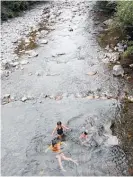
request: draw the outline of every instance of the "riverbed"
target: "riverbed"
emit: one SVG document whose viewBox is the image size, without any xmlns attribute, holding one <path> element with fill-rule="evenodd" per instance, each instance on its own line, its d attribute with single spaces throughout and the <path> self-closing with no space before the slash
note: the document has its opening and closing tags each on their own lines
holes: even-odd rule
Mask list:
<svg viewBox="0 0 133 177">
<path fill-rule="evenodd" d="M 123 150 L 119 145 L 119 139 L 112 135 L 110 128 L 111 122 L 120 117 L 121 109 L 121 105 L 119 98 L 123 95 L 125 84 L 123 78 L 118 78 L 113 76 L 111 67 L 101 61 L 105 51 L 98 45 L 96 37 L 100 29 L 94 20 L 93 3 L 85 1 L 74 2 L 70 1 L 61 2 L 59 1 L 36 6 L 37 7 L 27 12 L 22 16 L 9 21 L 2 24 L 2 61 L 6 60 L 16 62 L 16 66 L 9 65 L 8 70 L 10 71 L 8 77 L 3 74 L 2 81 L 2 96 L 6 94 L 10 95 L 8 101 L 2 102 L 2 169 L 2 175 L 37 176 L 57 176 L 61 175 L 72 176 L 97 176 L 108 175 L 112 176 L 123 175 L 128 175 L 128 169 L 126 156 Z M 52 139 L 51 134 L 56 124 L 59 120 L 70 127 L 73 130 L 66 132 L 67 136 L 66 141 L 67 146 L 64 149 L 64 153 L 68 156 L 78 161 L 78 166 L 69 162 L 62 162 L 66 172 L 62 172 L 59 167 L 56 158 L 51 152 L 45 153 L 45 150 L 49 145 Z M 84 146 L 79 143 L 79 136 L 85 128 L 89 131 L 89 142 Z M 33 50 L 36 55 L 28 56 L 26 50 Z M 22 41 L 28 40 L 31 38 L 32 43 L 37 45 L 28 44 Z M 39 40 L 45 40 L 42 44 Z M 24 65 L 22 61 L 27 61 Z M 2 68 L 3 73 L 5 68 Z M 16 33 L 16 27 L 18 32 Z"/>
</svg>

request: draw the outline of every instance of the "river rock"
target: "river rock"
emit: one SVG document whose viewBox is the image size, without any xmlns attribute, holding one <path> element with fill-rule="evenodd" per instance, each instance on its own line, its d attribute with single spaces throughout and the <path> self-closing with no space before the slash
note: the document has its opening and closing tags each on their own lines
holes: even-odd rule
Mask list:
<svg viewBox="0 0 133 177">
<path fill-rule="evenodd" d="M 34 73 L 38 76 L 41 76 L 41 73 L 39 72 Z"/>
<path fill-rule="evenodd" d="M 56 54 L 59 55 L 57 56 L 64 55 L 66 54 L 64 52 L 60 52 Z M 53 56 L 53 55 L 52 54 L 52 56 Z"/>
<path fill-rule="evenodd" d="M 47 30 L 43 30 L 40 32 L 42 36 L 43 34 L 44 36 L 48 34 L 48 31 Z"/>
<path fill-rule="evenodd" d="M 15 39 L 15 40 L 12 41 L 13 44 L 14 42 L 14 44 L 18 42 L 19 41 Z"/>
<path fill-rule="evenodd" d="M 105 48 L 105 50 L 109 50 L 110 49 L 108 44 Z"/>
<path fill-rule="evenodd" d="M 128 100 L 131 102 L 133 102 L 133 96 L 128 96 Z"/>
<path fill-rule="evenodd" d="M 98 72 L 96 71 L 92 72 L 88 72 L 87 75 L 92 76 L 96 74 Z"/>
<path fill-rule="evenodd" d="M 124 70 L 121 65 L 115 65 L 113 68 L 113 75 L 117 76 L 121 75 L 122 77 L 124 74 Z"/>
<path fill-rule="evenodd" d="M 120 56 L 118 52 L 115 52 L 111 54 L 111 59 L 115 62 L 119 60 Z"/>
<path fill-rule="evenodd" d="M 125 49 L 123 44 L 121 43 L 117 43 L 117 48 L 118 52 L 124 52 Z"/>
<path fill-rule="evenodd" d="M 76 8 L 72 8 L 73 13 L 74 12 L 77 12 L 79 10 Z"/>
<path fill-rule="evenodd" d="M 20 64 L 18 63 L 20 62 L 14 62 L 10 63 L 11 65 L 11 66 L 15 67 Z"/>
<path fill-rule="evenodd" d="M 11 72 L 6 70 L 1 72 L 1 77 L 5 77 L 3 76 L 8 77 Z"/>
<path fill-rule="evenodd" d="M 10 94 L 6 94 L 2 97 L 5 98 L 10 98 Z"/>
<path fill-rule="evenodd" d="M 112 25 L 113 21 L 113 19 L 109 19 L 105 21 L 104 20 L 103 24 L 108 26 Z"/>
<path fill-rule="evenodd" d="M 24 52 L 30 56 L 28 57 L 37 57 L 38 55 L 38 53 L 33 50 L 28 51 Z"/>
<path fill-rule="evenodd" d="M 11 65 L 7 60 L 3 60 L 1 64 L 2 68 L 5 69 L 5 70 L 10 68 L 11 66 Z"/>
<path fill-rule="evenodd" d="M 109 135 L 107 136 L 108 138 L 106 142 L 106 146 L 118 145 L 119 144 L 118 139 L 116 136 Z"/>
<path fill-rule="evenodd" d="M 120 57 L 119 53 L 118 52 L 115 52 L 111 53 L 107 53 L 105 54 L 105 58 L 108 58 L 110 62 L 113 62 L 114 63 L 118 61 Z"/>
<path fill-rule="evenodd" d="M 47 44 L 49 42 L 47 40 L 43 39 L 41 41 L 40 39 L 40 44 Z"/>
<path fill-rule="evenodd" d="M 74 30 L 70 27 L 68 30 L 71 32 Z"/>
<path fill-rule="evenodd" d="M 132 68 L 133 68 L 133 64 L 128 65 Z"/>
<path fill-rule="evenodd" d="M 24 60 L 20 62 L 21 65 L 25 65 L 29 63 L 29 61 L 25 60 Z"/>
<path fill-rule="evenodd" d="M 21 101 L 24 102 L 27 100 L 28 100 L 28 98 L 24 96 L 25 97 L 22 97 Z"/>
</svg>

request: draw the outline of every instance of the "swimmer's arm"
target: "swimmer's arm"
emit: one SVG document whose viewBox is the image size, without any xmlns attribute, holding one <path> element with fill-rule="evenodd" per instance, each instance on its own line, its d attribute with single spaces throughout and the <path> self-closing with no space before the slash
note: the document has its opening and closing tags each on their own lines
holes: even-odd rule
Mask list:
<svg viewBox="0 0 133 177">
<path fill-rule="evenodd" d="M 57 129 L 57 127 L 53 130 L 52 135 L 52 137 Z"/>
<path fill-rule="evenodd" d="M 60 143 L 64 145 L 67 146 L 67 144 L 63 142 Z"/>
<path fill-rule="evenodd" d="M 67 130 L 69 129 L 71 128 L 69 128 L 64 125 L 62 125 L 63 128 Z"/>
<path fill-rule="evenodd" d="M 82 133 L 79 137 L 79 139 L 82 139 L 83 136 Z"/>
<path fill-rule="evenodd" d="M 45 151 L 46 154 L 48 151 L 48 149 L 49 151 L 51 147 L 48 147 Z"/>
</svg>

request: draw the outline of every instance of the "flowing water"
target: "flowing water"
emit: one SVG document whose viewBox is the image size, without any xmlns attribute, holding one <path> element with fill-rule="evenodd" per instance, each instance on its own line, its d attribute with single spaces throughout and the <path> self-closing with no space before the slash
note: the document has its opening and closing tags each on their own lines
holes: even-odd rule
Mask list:
<svg viewBox="0 0 133 177">
<path fill-rule="evenodd" d="M 51 29 L 45 37 L 48 41 L 48 44 L 34 48 L 38 52 L 38 56 L 29 59 L 23 52 L 18 60 L 28 59 L 30 64 L 24 65 L 24 70 L 16 69 L 12 71 L 8 78 L 2 79 L 2 95 L 9 93 L 15 96 L 15 101 L 2 105 L 2 175 L 43 176 L 43 175 L 56 176 L 62 175 L 71 176 L 101 175 L 102 176 L 109 175 L 113 176 L 122 175 L 128 175 L 128 170 L 126 157 L 119 145 L 119 141 L 117 137 L 113 136 L 110 128 L 112 120 L 116 119 L 120 117 L 121 105 L 118 99 L 121 94 L 124 87 L 124 81 L 120 78 L 113 77 L 111 69 L 107 64 L 103 64 L 101 60 L 103 56 L 104 52 L 99 46 L 96 40 L 96 36 L 100 30 L 93 19 L 92 1 L 83 1 L 75 2 L 69 1 L 61 2 L 56 2 L 48 3 L 48 8 L 49 20 L 47 20 L 45 10 L 45 4 L 38 8 L 44 9 L 41 19 L 41 25 L 46 25 Z M 52 152 L 45 153 L 45 150 L 51 142 L 52 138 L 51 134 L 56 124 L 59 120 L 70 127 L 71 131 L 66 132 L 66 142 L 67 146 L 63 148 L 64 154 L 78 161 L 78 166 L 70 162 L 64 161 L 63 165 L 67 172 L 62 172 L 59 168 L 57 160 Z M 79 137 L 83 130 L 87 129 L 89 135 L 88 142 L 84 145 L 80 144 Z M 25 95 L 29 95 L 34 98 L 22 103 L 21 99 Z M 17 18 L 8 22 L 10 28 L 15 28 L 15 21 Z M 35 75 L 36 71 L 41 72 L 40 76 Z M 22 27 L 25 22 L 23 19 L 20 23 Z M 15 51 L 21 50 L 21 44 Z M 2 24 L 3 31 L 7 24 Z"/>
</svg>

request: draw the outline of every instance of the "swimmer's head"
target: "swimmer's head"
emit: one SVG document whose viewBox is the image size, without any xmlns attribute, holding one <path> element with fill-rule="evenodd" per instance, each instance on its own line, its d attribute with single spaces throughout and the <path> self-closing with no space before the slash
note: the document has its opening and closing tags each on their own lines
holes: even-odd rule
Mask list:
<svg viewBox="0 0 133 177">
<path fill-rule="evenodd" d="M 57 126 L 61 126 L 62 125 L 61 121 L 58 121 L 57 124 Z"/>
<path fill-rule="evenodd" d="M 86 135 L 88 135 L 88 130 L 85 130 L 84 133 Z"/>
<path fill-rule="evenodd" d="M 52 145 L 53 147 L 59 142 L 59 138 L 54 138 L 52 141 Z"/>
<path fill-rule="evenodd" d="M 57 143 L 57 139 L 56 138 L 52 140 L 52 146 L 54 147 Z"/>
</svg>

